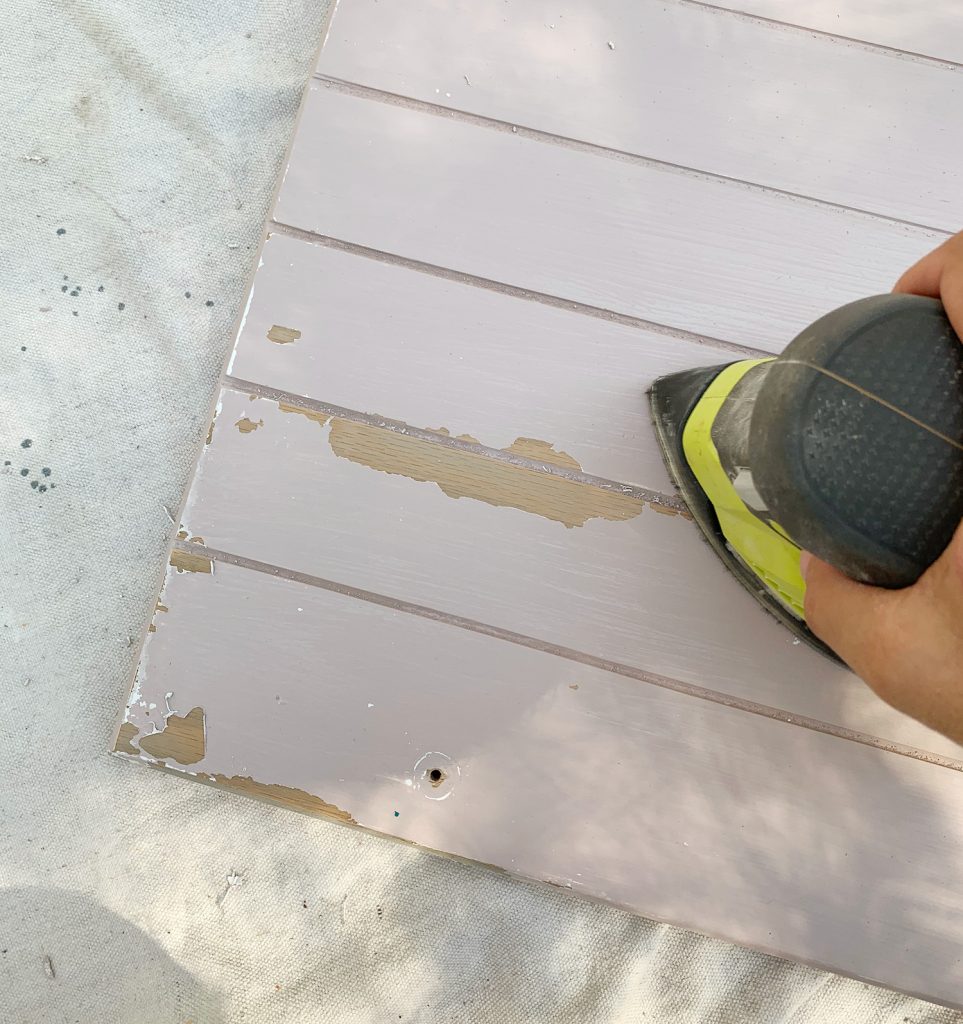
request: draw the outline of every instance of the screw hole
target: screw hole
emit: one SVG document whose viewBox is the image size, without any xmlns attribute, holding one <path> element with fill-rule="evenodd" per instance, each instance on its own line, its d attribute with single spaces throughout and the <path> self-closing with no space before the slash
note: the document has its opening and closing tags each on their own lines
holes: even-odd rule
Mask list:
<svg viewBox="0 0 963 1024">
<path fill-rule="evenodd" d="M 426 774 L 433 787 L 437 787 L 443 782 L 446 777 L 445 772 L 438 768 L 432 768 L 426 772 Z"/>
</svg>

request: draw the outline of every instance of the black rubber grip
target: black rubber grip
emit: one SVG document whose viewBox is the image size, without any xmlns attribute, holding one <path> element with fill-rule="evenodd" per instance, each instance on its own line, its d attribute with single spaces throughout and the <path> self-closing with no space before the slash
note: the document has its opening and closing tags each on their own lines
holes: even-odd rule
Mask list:
<svg viewBox="0 0 963 1024">
<path fill-rule="evenodd" d="M 753 408 L 749 445 L 754 482 L 774 518 L 797 543 L 859 581 L 893 587 L 909 586 L 944 551 L 963 515 L 963 348 L 937 299 L 885 294 L 851 303 L 818 320 L 798 336 L 771 367 Z"/>
</svg>

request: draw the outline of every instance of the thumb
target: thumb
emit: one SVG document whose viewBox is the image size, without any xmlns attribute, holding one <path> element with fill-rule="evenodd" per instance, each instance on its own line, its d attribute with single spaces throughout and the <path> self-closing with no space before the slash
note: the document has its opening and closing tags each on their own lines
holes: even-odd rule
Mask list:
<svg viewBox="0 0 963 1024">
<path fill-rule="evenodd" d="M 894 592 L 856 582 L 838 570 L 804 551 L 799 565 L 806 585 L 805 604 L 805 618 L 810 629 L 842 658 L 857 674 L 864 675 L 870 664 L 878 658 L 881 646 L 887 642 L 888 625 Z"/>
</svg>

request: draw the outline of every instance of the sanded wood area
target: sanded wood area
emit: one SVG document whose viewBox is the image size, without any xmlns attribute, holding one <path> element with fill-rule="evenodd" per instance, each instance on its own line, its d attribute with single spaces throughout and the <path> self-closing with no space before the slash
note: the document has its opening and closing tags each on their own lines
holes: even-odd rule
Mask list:
<svg viewBox="0 0 963 1024">
<path fill-rule="evenodd" d="M 794 7 L 793 19 L 817 32 L 685 0 L 602 0 L 591 9 L 499 0 L 429 2 L 415 8 L 342 0 L 304 106 L 255 277 L 189 491 L 173 517 L 170 557 L 113 748 L 119 757 L 587 895 L 648 916 L 962 1006 L 963 749 L 886 706 L 850 673 L 798 643 L 722 568 L 671 487 L 652 432 L 644 391 L 658 375 L 780 350 L 808 322 L 843 302 L 887 290 L 903 269 L 957 227 L 963 146 L 946 127 L 960 103 L 958 68 L 888 50 L 892 40 L 871 38 L 870 0 L 846 15 L 867 44 L 829 38 L 817 2 Z M 919 11 L 916 39 L 937 41 L 949 14 L 938 5 L 929 24 Z"/>
</svg>

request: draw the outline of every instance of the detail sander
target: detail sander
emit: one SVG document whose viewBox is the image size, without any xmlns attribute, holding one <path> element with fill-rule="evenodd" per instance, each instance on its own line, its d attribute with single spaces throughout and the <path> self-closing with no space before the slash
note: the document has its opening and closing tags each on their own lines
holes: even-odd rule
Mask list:
<svg viewBox="0 0 963 1024">
<path fill-rule="evenodd" d="M 771 613 L 801 639 L 831 657 L 836 656 L 806 627 L 804 609 L 805 587 L 798 564 L 803 548 L 860 582 L 891 588 L 908 587 L 943 553 L 963 515 L 963 348 L 937 299 L 892 293 L 861 299 L 823 316 L 799 334 L 779 356 L 684 371 L 656 379 L 649 393 L 652 415 L 667 467 L 698 526 L 727 567 Z"/>
</svg>

